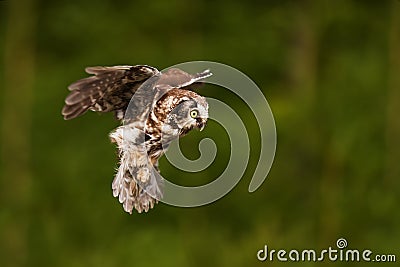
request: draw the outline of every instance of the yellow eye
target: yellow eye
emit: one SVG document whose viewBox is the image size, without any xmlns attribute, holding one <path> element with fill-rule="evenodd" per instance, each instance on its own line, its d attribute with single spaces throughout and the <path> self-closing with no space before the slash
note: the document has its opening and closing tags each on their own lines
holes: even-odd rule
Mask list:
<svg viewBox="0 0 400 267">
<path fill-rule="evenodd" d="M 196 118 L 198 115 L 198 111 L 197 110 L 193 110 L 190 112 L 190 115 L 192 118 Z"/>
</svg>

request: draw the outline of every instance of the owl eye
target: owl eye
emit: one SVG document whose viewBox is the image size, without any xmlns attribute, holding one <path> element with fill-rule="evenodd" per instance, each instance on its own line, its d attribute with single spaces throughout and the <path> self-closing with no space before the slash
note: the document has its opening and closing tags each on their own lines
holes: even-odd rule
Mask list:
<svg viewBox="0 0 400 267">
<path fill-rule="evenodd" d="M 198 115 L 198 111 L 197 110 L 193 110 L 190 112 L 190 115 L 192 118 L 196 118 Z"/>
</svg>

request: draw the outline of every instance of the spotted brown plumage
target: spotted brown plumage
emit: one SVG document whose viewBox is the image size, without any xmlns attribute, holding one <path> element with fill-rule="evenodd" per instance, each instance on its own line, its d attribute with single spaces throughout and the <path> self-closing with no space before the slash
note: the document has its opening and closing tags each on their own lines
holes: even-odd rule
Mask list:
<svg viewBox="0 0 400 267">
<path fill-rule="evenodd" d="M 65 100 L 65 105 L 62 111 L 65 119 L 72 119 L 81 115 L 88 110 L 100 112 L 109 112 L 114 111 L 118 119 L 122 119 L 121 115 L 126 109 L 132 96 L 144 81 L 153 76 L 159 74 L 159 71 L 155 68 L 143 65 L 136 66 L 123 66 L 101 67 L 89 67 L 85 69 L 86 72 L 95 75 L 77 81 L 71 84 L 68 88 L 71 92 Z"/>
<path fill-rule="evenodd" d="M 134 208 L 139 212 L 147 211 L 162 198 L 162 178 L 158 172 L 158 160 L 164 153 L 171 141 L 184 135 L 194 128 L 203 129 L 208 117 L 208 104 L 206 99 L 191 90 L 201 84 L 201 80 L 212 75 L 208 70 L 193 75 L 176 68 L 172 68 L 163 73 L 159 72 L 156 68 L 144 65 L 130 66 L 92 67 L 86 68 L 86 72 L 94 75 L 77 81 L 68 87 L 71 92 L 66 98 L 62 113 L 65 119 L 73 119 L 83 114 L 88 110 L 99 112 L 114 112 L 117 119 L 122 120 L 123 125 L 111 132 L 110 138 L 118 147 L 119 166 L 112 184 L 113 195 L 118 198 L 125 211 L 131 213 Z"/>
</svg>

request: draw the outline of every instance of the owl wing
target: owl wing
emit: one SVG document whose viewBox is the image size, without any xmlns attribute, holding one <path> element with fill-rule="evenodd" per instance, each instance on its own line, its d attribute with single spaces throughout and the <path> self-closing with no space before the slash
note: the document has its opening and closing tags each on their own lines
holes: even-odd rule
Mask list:
<svg viewBox="0 0 400 267">
<path fill-rule="evenodd" d="M 83 114 L 89 109 L 98 112 L 108 112 L 112 111 L 116 112 L 117 118 L 121 120 L 132 96 L 140 86 L 144 82 L 149 78 L 160 73 L 157 69 L 146 65 L 137 65 L 135 66 L 123 66 L 101 67 L 89 67 L 85 69 L 86 72 L 94 75 L 77 81 L 71 84 L 68 88 L 71 92 L 65 100 L 65 105 L 62 110 L 62 114 L 66 120 L 75 118 Z"/>
<path fill-rule="evenodd" d="M 112 183 L 113 196 L 118 198 L 125 211 L 131 214 L 134 208 L 140 213 L 143 211 L 147 212 L 150 209 L 162 198 L 162 178 L 150 163 L 144 142 L 144 131 L 136 127 L 135 123 L 118 127 L 115 131 L 110 134 L 111 140 L 117 144 L 119 151 L 119 157 L 120 161 L 117 173 Z"/>
<path fill-rule="evenodd" d="M 208 69 L 202 72 L 194 74 L 190 74 L 184 71 L 177 68 L 171 68 L 163 72 L 163 73 L 158 82 L 158 84 L 163 85 L 167 85 L 174 88 L 186 89 L 191 90 L 197 86 L 198 85 L 202 85 L 200 81 L 206 78 L 211 76 L 213 74 Z"/>
<path fill-rule="evenodd" d="M 123 117 L 132 97 L 143 83 L 151 77 L 159 76 L 157 86 L 160 92 L 165 93 L 168 89 L 177 88 L 192 89 L 196 87 L 200 84 L 198 81 L 211 75 L 209 70 L 193 75 L 187 73 L 177 68 L 172 68 L 161 74 L 156 68 L 145 65 L 138 65 L 134 66 L 124 65 L 123 66 L 101 67 L 89 67 L 84 70 L 89 74 L 95 75 L 77 81 L 71 84 L 68 88 L 71 92 L 65 100 L 65 104 L 62 110 L 62 114 L 66 120 L 75 118 L 83 114 L 88 110 L 100 112 L 115 112 L 117 119 L 121 120 Z M 144 94 L 148 101 L 149 95 Z M 150 98 L 156 96 L 150 93 Z M 153 86 L 150 90 L 157 87 Z"/>
</svg>

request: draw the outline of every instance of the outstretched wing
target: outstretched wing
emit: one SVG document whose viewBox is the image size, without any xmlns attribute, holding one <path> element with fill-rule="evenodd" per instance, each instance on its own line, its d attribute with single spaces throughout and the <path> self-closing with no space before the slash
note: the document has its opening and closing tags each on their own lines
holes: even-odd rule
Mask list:
<svg viewBox="0 0 400 267">
<path fill-rule="evenodd" d="M 132 97 L 140 86 L 151 77 L 159 74 L 160 78 L 158 84 L 160 88 L 167 86 L 167 90 L 171 88 L 177 88 L 192 89 L 200 84 L 199 80 L 209 77 L 211 74 L 209 70 L 193 75 L 187 73 L 177 68 L 172 68 L 161 74 L 156 68 L 145 65 L 135 65 L 137 66 L 121 65 L 123 66 L 101 67 L 89 67 L 85 69 L 86 72 L 95 75 L 77 81 L 71 84 L 68 88 L 71 92 L 65 100 L 65 104 L 62 110 L 62 114 L 66 120 L 75 118 L 83 114 L 88 110 L 100 112 L 109 112 L 114 111 L 118 120 L 122 119 Z"/>
<path fill-rule="evenodd" d="M 144 81 L 153 76 L 160 73 L 157 69 L 146 65 L 137 65 L 135 66 L 123 66 L 101 67 L 89 67 L 85 69 L 86 72 L 95 75 L 77 81 L 68 87 L 71 92 L 67 97 L 65 101 L 65 105 L 62 110 L 62 114 L 65 119 L 72 119 L 84 114 L 88 109 L 99 112 L 106 112 L 115 111 L 118 119 L 122 119 L 124 113 L 132 96 Z"/>
<path fill-rule="evenodd" d="M 171 68 L 163 72 L 163 73 L 158 82 L 158 84 L 162 84 L 167 85 L 174 88 L 189 89 L 189 90 L 193 89 L 193 84 L 201 84 L 201 82 L 200 81 L 208 77 L 212 76 L 212 74 L 209 69 L 202 72 L 194 74 L 193 75 L 181 70 L 177 68 Z"/>
</svg>

